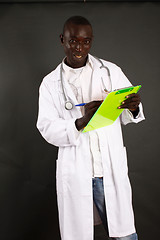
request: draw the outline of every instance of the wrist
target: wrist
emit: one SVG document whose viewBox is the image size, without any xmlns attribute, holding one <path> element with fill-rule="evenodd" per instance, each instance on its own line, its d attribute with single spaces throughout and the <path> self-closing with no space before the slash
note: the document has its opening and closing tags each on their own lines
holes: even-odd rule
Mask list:
<svg viewBox="0 0 160 240">
<path fill-rule="evenodd" d="M 133 111 L 134 110 L 130 110 L 132 113 L 134 118 L 136 118 L 139 112 L 139 107 L 136 107 L 138 108 Z"/>
</svg>

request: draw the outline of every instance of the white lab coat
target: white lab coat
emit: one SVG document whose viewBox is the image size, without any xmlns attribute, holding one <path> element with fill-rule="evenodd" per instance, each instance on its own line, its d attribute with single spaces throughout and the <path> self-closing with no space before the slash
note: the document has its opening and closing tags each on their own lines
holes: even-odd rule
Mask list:
<svg viewBox="0 0 160 240">
<path fill-rule="evenodd" d="M 60 79 L 60 64 L 56 69 L 45 77 L 40 87 L 39 110 L 37 125 L 40 132 L 47 142 L 59 147 L 56 172 L 58 205 L 60 229 L 62 240 L 93 240 L 93 207 L 92 184 L 92 164 L 89 143 L 89 133 L 78 132 L 75 126 L 75 120 L 82 116 L 79 108 L 75 107 L 71 110 L 66 110 L 64 106 L 65 102 Z M 104 187 L 108 225 L 110 237 L 120 237 L 135 233 L 134 219 L 132 207 L 132 202 L 131 189 L 127 171 L 127 163 L 126 150 L 123 144 L 121 128 L 121 123 L 126 124 L 132 122 L 136 123 L 144 119 L 141 103 L 140 106 L 140 111 L 138 116 L 135 120 L 132 115 L 128 110 L 124 110 L 120 117 L 112 125 L 96 130 L 99 137 L 104 177 Z M 130 86 L 131 84 L 122 72 L 121 69 L 114 64 L 103 60 L 103 63 L 109 68 L 112 82 L 112 89 L 116 89 L 124 87 Z M 96 98 L 96 93 L 100 88 L 101 77 L 105 78 L 106 70 L 101 70 L 99 61 L 90 55 L 94 68 L 92 79 L 92 93 Z M 77 101 L 68 83 L 64 81 L 65 92 L 76 105 Z"/>
</svg>

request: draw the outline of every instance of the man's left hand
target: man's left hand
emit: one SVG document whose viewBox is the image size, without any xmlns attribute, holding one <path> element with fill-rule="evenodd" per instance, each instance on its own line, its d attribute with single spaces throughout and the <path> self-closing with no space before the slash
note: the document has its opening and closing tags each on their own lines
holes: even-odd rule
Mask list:
<svg viewBox="0 0 160 240">
<path fill-rule="evenodd" d="M 120 106 L 117 108 L 121 108 L 119 109 L 123 108 L 128 109 L 132 112 L 136 111 L 137 110 L 139 105 L 141 101 L 140 96 L 137 92 L 136 94 L 134 93 L 132 94 L 131 94 L 127 96 L 126 95 L 126 100 L 124 100 Z"/>
</svg>

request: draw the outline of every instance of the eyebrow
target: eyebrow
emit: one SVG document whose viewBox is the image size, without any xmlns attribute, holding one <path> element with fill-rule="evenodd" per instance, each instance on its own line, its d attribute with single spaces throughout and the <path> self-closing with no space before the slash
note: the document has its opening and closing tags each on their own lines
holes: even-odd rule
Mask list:
<svg viewBox="0 0 160 240">
<path fill-rule="evenodd" d="M 93 38 L 89 37 L 85 37 L 85 39 L 90 39 L 91 40 Z M 77 36 L 71 36 L 71 38 L 77 38 Z"/>
</svg>

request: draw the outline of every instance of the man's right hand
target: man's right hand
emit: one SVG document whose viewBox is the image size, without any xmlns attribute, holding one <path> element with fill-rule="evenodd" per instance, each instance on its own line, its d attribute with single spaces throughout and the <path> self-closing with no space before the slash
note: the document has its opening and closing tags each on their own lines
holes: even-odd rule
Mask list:
<svg viewBox="0 0 160 240">
<path fill-rule="evenodd" d="M 78 131 L 85 127 L 88 123 L 94 114 L 101 104 L 103 102 L 100 100 L 98 101 L 94 101 L 87 103 L 84 107 L 85 112 L 83 117 L 76 120 L 75 123 L 76 127 Z"/>
</svg>

